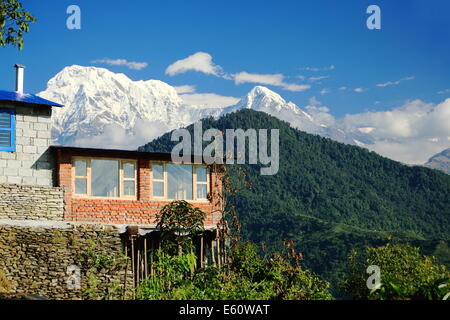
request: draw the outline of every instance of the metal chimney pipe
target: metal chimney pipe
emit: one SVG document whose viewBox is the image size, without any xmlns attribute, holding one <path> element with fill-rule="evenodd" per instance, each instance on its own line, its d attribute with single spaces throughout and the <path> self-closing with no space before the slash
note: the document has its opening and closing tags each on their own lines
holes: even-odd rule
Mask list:
<svg viewBox="0 0 450 320">
<path fill-rule="evenodd" d="M 23 93 L 24 85 L 24 70 L 25 66 L 17 64 L 14 66 L 16 69 L 16 92 L 21 93 Z"/>
</svg>

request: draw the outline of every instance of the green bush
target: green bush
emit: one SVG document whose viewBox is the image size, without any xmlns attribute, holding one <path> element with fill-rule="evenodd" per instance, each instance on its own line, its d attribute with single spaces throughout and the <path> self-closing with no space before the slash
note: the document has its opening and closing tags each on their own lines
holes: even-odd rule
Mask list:
<svg viewBox="0 0 450 320">
<path fill-rule="evenodd" d="M 435 258 L 421 255 L 419 248 L 407 244 L 399 245 L 388 244 L 377 248 L 367 248 L 362 255 L 354 251 L 349 258 L 350 272 L 343 284 L 344 290 L 355 299 L 386 300 L 400 300 L 423 299 L 432 300 L 448 298 L 448 293 L 450 290 L 450 274 L 448 270 L 445 266 L 437 264 Z M 367 279 L 369 276 L 366 272 L 367 267 L 374 264 L 380 268 L 380 288 L 369 290 L 366 284 Z"/>
<path fill-rule="evenodd" d="M 188 254 L 169 257 L 163 255 L 161 251 L 155 252 L 155 274 L 143 282 L 138 288 L 136 292 L 137 299 L 154 299 L 161 300 L 165 299 L 214 300 L 239 300 L 243 299 L 250 300 L 299 299 L 304 300 L 329 299 L 333 298 L 329 292 L 329 283 L 322 280 L 308 270 L 303 270 L 295 256 L 285 257 L 278 253 L 267 259 L 260 258 L 257 252 L 257 247 L 250 242 L 236 246 L 229 254 L 229 264 L 221 269 L 214 266 L 208 266 L 192 272 L 192 268 L 195 262 L 194 258 Z"/>
</svg>

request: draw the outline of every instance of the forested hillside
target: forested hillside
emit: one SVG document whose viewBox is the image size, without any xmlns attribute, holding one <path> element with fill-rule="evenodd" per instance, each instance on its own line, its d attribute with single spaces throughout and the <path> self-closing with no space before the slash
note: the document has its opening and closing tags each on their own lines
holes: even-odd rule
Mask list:
<svg viewBox="0 0 450 320">
<path fill-rule="evenodd" d="M 217 120 L 211 118 L 203 120 L 203 131 L 209 128 L 226 129 L 280 129 L 280 167 L 278 173 L 272 176 L 261 176 L 259 165 L 243 165 L 252 184 L 252 189 L 241 187 L 236 195 L 231 197 L 242 223 L 242 237 L 257 242 L 265 241 L 268 248 L 281 248 L 284 239 L 293 239 L 298 250 L 304 253 L 305 263 L 315 271 L 328 278 L 337 278 L 340 271 L 345 267 L 344 261 L 350 249 L 369 245 L 378 245 L 386 242 L 389 234 L 399 241 L 412 241 L 424 248 L 427 253 L 434 253 L 439 243 L 442 259 L 448 259 L 448 236 L 450 232 L 450 176 L 424 167 L 411 167 L 380 156 L 363 148 L 342 144 L 323 137 L 308 134 L 292 128 L 286 123 L 264 113 L 250 110 L 243 110 L 223 116 Z M 146 151 L 170 152 L 175 142 L 171 142 L 169 133 L 140 148 Z M 193 131 L 193 125 L 188 130 Z"/>
</svg>

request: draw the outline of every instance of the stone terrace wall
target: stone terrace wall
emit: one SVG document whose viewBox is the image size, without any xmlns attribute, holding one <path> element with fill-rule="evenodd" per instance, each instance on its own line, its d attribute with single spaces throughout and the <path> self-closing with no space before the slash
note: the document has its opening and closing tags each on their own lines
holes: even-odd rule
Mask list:
<svg viewBox="0 0 450 320">
<path fill-rule="evenodd" d="M 0 220 L 0 296 L 16 296 L 36 294 L 51 299 L 80 299 L 88 284 L 88 272 L 89 266 L 81 263 L 80 254 L 88 252 L 98 252 L 111 258 L 123 259 L 124 249 L 118 229 L 114 226 L 98 225 L 79 225 L 62 222 L 41 222 L 37 221 L 11 222 Z M 101 288 L 105 288 L 115 286 L 119 292 L 123 292 L 125 281 L 127 290 L 132 287 L 133 283 L 130 265 L 127 269 L 123 266 L 119 268 L 101 272 L 96 278 L 101 284 Z M 81 271 L 81 289 L 68 289 L 67 283 L 68 275 L 67 268 L 73 265 L 79 266 Z"/>
<path fill-rule="evenodd" d="M 28 186 L 9 184 L 0 184 L 0 219 L 23 220 L 63 220 L 64 210 L 64 199 L 63 188 L 56 187 L 34 186 Z"/>
</svg>

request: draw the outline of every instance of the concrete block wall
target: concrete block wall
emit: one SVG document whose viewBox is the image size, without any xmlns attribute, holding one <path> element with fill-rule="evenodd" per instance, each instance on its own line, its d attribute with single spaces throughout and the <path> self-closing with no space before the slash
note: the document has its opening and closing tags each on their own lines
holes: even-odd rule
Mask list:
<svg viewBox="0 0 450 320">
<path fill-rule="evenodd" d="M 27 106 L 5 102 L 0 102 L 0 108 L 8 108 L 15 109 L 16 113 L 16 152 L 10 152 L 0 151 L 0 184 L 4 183 L 28 185 L 53 186 L 53 176 L 54 161 L 50 154 L 49 147 L 52 141 L 51 136 L 51 107 L 43 106 Z"/>
</svg>

